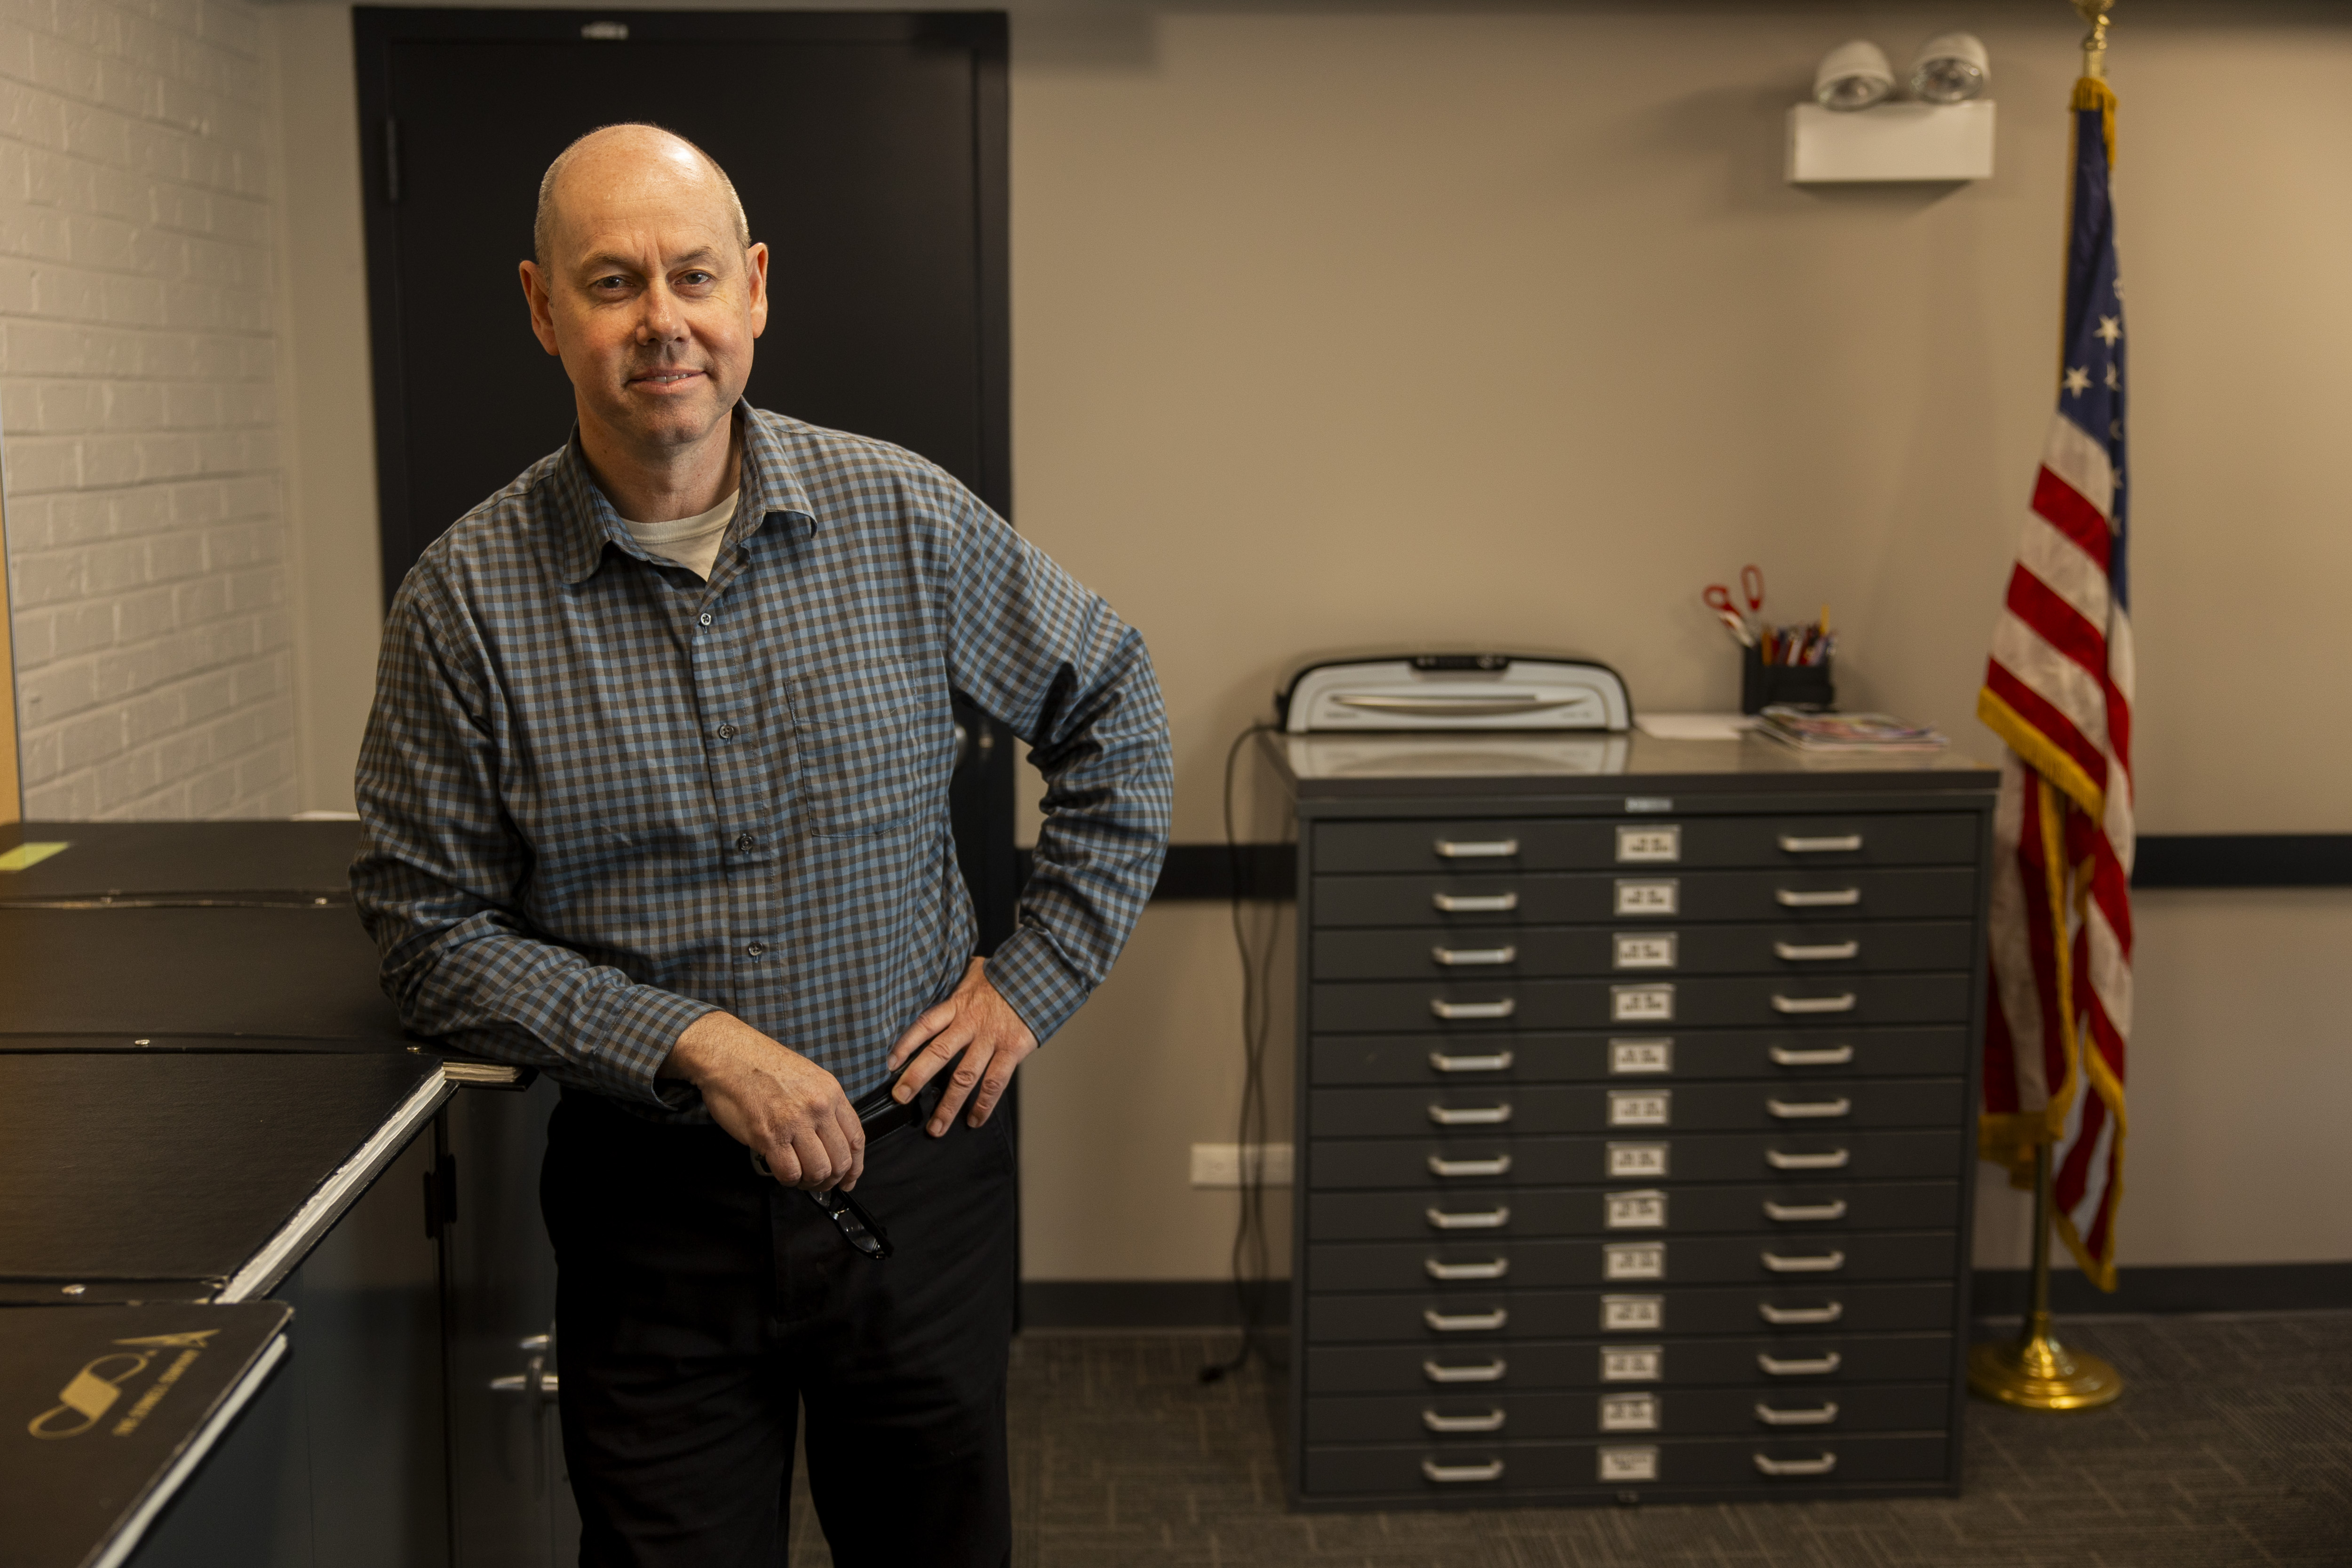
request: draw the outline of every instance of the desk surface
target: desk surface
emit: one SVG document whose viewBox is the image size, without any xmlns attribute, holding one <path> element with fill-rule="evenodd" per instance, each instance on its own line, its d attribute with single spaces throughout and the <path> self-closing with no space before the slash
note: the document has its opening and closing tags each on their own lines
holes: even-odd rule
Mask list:
<svg viewBox="0 0 2352 1568">
<path fill-rule="evenodd" d="M 0 1300 L 58 1302 L 208 1297 L 263 1252 L 353 1157 L 387 1134 L 404 1144 L 415 1127 L 399 1128 L 404 1108 L 443 1081 L 438 1060 L 404 1052 L 308 1054 L 0 1054 Z"/>
<path fill-rule="evenodd" d="M 8 1309 L 0 1346 L 0 1403 L 12 1415 L 0 1428 L 0 1531 L 8 1563 L 19 1568 L 72 1568 L 120 1560 L 276 1363 L 291 1310 L 278 1301 L 228 1306 L 161 1305 Z"/>
<path fill-rule="evenodd" d="M 377 953 L 349 905 L 317 907 L 0 907 L 0 1036 L 190 1037 L 194 1036 L 361 1039 L 396 1044 L 402 1040 L 396 1012 L 377 984 Z"/>
<path fill-rule="evenodd" d="M 89 823 L 36 822 L 0 827 L 0 852 L 27 843 L 64 843 L 69 847 L 19 872 L 0 871 L 0 902 L 148 900 L 192 901 L 349 902 L 348 869 L 359 846 L 360 826 L 354 822 L 240 821 Z"/>
<path fill-rule="evenodd" d="M 1776 795 L 1832 788 L 1907 795 L 1922 791 L 1989 791 L 1998 786 L 1998 771 L 1953 751 L 1882 755 L 1805 752 L 1752 734 L 1730 741 L 1664 740 L 1641 733 L 1442 733 L 1265 735 L 1268 753 L 1299 798 L 1338 799 L 1436 795 L 1622 796 L 1631 793 Z"/>
</svg>

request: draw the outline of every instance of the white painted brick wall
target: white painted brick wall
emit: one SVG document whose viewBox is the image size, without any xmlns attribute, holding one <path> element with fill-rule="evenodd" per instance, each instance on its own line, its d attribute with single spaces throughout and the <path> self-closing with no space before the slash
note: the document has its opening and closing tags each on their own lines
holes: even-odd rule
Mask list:
<svg viewBox="0 0 2352 1568">
<path fill-rule="evenodd" d="M 0 393 L 26 815 L 53 819 L 285 815 L 297 805 L 289 550 L 275 403 L 270 89 L 258 16 L 244 0 L 0 0 Z"/>
</svg>

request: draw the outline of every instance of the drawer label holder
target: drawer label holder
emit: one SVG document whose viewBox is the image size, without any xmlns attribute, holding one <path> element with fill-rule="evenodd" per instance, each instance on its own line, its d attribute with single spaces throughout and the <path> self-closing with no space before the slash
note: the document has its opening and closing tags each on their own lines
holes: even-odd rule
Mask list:
<svg viewBox="0 0 2352 1568">
<path fill-rule="evenodd" d="M 1678 966 L 1678 935 L 1674 932 L 1617 933 L 1612 936 L 1612 963 L 1615 970 L 1673 969 Z"/>
<path fill-rule="evenodd" d="M 1659 1478 L 1659 1448 L 1654 1446 L 1609 1446 L 1597 1449 L 1597 1477 L 1601 1482 L 1612 1484 L 1637 1481 L 1656 1481 Z"/>
<path fill-rule="evenodd" d="M 1599 1351 L 1600 1381 L 1603 1383 L 1653 1383 L 1663 1381 L 1664 1347 L 1660 1345 L 1604 1347 Z"/>
<path fill-rule="evenodd" d="M 1670 1144 L 1665 1142 L 1612 1142 L 1606 1144 L 1607 1172 L 1612 1180 L 1638 1179 L 1664 1179 L 1670 1174 Z"/>
<path fill-rule="evenodd" d="M 1602 1332 L 1664 1331 L 1664 1297 L 1656 1295 L 1603 1295 L 1601 1300 L 1601 1328 Z M 1612 1381 L 1606 1371 L 1612 1352 L 1603 1348 L 1603 1381 Z M 1650 1354 L 1648 1348 L 1640 1348 L 1630 1353 Z"/>
<path fill-rule="evenodd" d="M 1611 1022 L 1657 1023 L 1671 1022 L 1675 1016 L 1675 986 L 1671 984 L 1612 985 L 1611 990 Z"/>
<path fill-rule="evenodd" d="M 1664 1075 L 1672 1073 L 1675 1041 L 1671 1038 L 1652 1038 L 1646 1039 L 1615 1038 L 1609 1041 L 1610 1070 L 1612 1076 Z"/>
<path fill-rule="evenodd" d="M 1615 860 L 1620 863 L 1677 863 L 1680 859 L 1680 828 L 1678 825 L 1626 825 L 1617 826 L 1615 832 Z"/>
<path fill-rule="evenodd" d="M 1619 916 L 1673 916 L 1679 912 L 1679 883 L 1677 879 L 1619 879 L 1614 883 L 1613 912 Z"/>
<path fill-rule="evenodd" d="M 1664 1089 L 1612 1089 L 1608 1091 L 1607 1125 L 1612 1128 L 1632 1127 L 1665 1127 L 1671 1124 L 1672 1090 Z"/>
<path fill-rule="evenodd" d="M 1605 1394 L 1599 1396 L 1597 1426 L 1601 1432 L 1654 1432 L 1662 1429 L 1662 1403 L 1659 1396 L 1653 1393 Z"/>
<path fill-rule="evenodd" d="M 1666 1244 L 1659 1242 L 1609 1244 L 1603 1246 L 1603 1279 L 1610 1281 L 1638 1280 L 1663 1280 L 1666 1276 Z"/>
<path fill-rule="evenodd" d="M 1667 1226 L 1668 1194 L 1663 1190 L 1644 1189 L 1606 1194 L 1604 1198 L 1604 1227 L 1612 1230 L 1633 1229 L 1662 1229 Z"/>
</svg>

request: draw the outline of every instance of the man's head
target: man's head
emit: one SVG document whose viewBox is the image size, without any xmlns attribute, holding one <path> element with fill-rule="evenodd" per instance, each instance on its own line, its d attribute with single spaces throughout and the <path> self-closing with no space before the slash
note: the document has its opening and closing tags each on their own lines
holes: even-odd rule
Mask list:
<svg viewBox="0 0 2352 1568">
<path fill-rule="evenodd" d="M 591 132 L 560 153 L 542 181 L 534 232 L 536 257 L 520 267 L 535 333 L 548 353 L 560 356 L 573 384 L 584 439 L 656 463 L 719 432 L 749 377 L 754 341 L 766 324 L 766 247 L 751 243 L 743 210 L 730 180 L 709 157 L 683 138 L 648 124 L 620 124 Z"/>
</svg>

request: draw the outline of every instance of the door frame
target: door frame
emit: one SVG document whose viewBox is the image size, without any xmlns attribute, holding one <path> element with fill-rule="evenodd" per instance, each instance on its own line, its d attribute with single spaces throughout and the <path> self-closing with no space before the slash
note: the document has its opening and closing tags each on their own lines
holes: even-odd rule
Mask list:
<svg viewBox="0 0 2352 1568">
<path fill-rule="evenodd" d="M 352 9 L 362 170 L 362 181 L 383 594 L 387 606 L 425 539 L 414 539 L 405 478 L 410 442 L 404 414 L 397 262 L 399 139 L 391 111 L 391 51 L 404 42 L 579 42 L 590 26 L 627 29 L 611 47 L 646 42 L 920 43 L 968 52 L 974 75 L 975 228 L 973 238 L 979 300 L 980 464 L 970 488 L 999 515 L 1011 520 L 1009 236 L 1007 18 L 1002 11 L 906 12 L 547 10 L 361 6 Z"/>
</svg>

